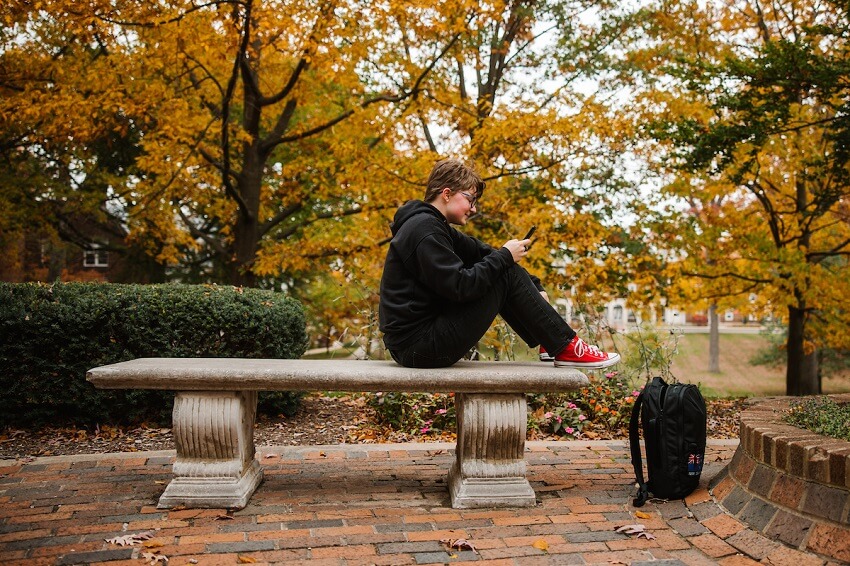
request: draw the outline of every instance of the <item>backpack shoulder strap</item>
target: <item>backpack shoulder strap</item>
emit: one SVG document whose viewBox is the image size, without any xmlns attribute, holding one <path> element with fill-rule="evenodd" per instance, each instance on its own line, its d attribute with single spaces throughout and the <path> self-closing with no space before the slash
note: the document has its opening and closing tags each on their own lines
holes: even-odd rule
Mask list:
<svg viewBox="0 0 850 566">
<path fill-rule="evenodd" d="M 631 457 L 632 462 L 637 483 L 638 491 L 633 501 L 634 507 L 642 507 L 649 498 L 648 488 L 644 480 L 643 469 L 639 440 L 639 418 L 646 388 L 639 395 L 634 404 L 631 415 L 629 427 L 629 434 Z"/>
</svg>

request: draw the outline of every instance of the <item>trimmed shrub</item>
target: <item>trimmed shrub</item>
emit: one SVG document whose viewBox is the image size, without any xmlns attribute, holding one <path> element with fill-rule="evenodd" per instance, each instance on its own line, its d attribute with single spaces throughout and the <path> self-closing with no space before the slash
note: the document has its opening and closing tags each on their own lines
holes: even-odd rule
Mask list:
<svg viewBox="0 0 850 566">
<path fill-rule="evenodd" d="M 304 314 L 299 302 L 281 293 L 212 285 L 126 285 L 97 283 L 17 284 L 0 283 L 0 389 L 0 425 L 20 425 L 50 422 L 89 424 L 104 422 L 128 423 L 148 419 L 169 421 L 174 393 L 150 390 L 97 390 L 85 380 L 86 371 L 93 367 L 143 357 L 203 357 L 300 358 L 307 346 Z M 294 410 L 294 394 L 269 393 L 260 405 L 275 411 Z"/>
</svg>

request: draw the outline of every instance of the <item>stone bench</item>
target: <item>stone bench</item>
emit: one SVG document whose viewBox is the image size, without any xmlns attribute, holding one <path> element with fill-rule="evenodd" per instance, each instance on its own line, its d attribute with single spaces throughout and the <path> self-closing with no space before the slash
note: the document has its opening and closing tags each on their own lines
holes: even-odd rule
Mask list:
<svg viewBox="0 0 850 566">
<path fill-rule="evenodd" d="M 174 477 L 159 500 L 159 508 L 243 508 L 262 479 L 262 469 L 256 458 L 253 434 L 258 391 L 343 391 L 454 392 L 457 418 L 456 459 L 447 479 L 453 508 L 534 506 L 535 494 L 526 478 L 525 446 L 527 415 L 526 393 L 568 392 L 588 385 L 588 378 L 580 371 L 534 362 L 460 362 L 446 369 L 408 369 L 389 361 L 246 359 L 219 358 L 143 358 L 90 369 L 86 377 L 95 387 L 109 389 L 155 389 L 176 391 L 173 412 L 173 432 L 177 456 L 173 466 Z"/>
</svg>

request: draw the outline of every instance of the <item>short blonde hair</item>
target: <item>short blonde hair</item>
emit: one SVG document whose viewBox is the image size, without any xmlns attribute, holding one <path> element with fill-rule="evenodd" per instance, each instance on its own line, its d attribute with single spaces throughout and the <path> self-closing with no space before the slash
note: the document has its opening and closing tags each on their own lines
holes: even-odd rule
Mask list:
<svg viewBox="0 0 850 566">
<path fill-rule="evenodd" d="M 475 191 L 478 198 L 482 196 L 485 187 L 485 183 L 477 172 L 471 167 L 456 159 L 444 159 L 435 164 L 429 176 L 424 197 L 424 202 L 431 202 L 437 198 L 444 188 L 448 188 L 454 193 L 461 191 Z"/>
</svg>

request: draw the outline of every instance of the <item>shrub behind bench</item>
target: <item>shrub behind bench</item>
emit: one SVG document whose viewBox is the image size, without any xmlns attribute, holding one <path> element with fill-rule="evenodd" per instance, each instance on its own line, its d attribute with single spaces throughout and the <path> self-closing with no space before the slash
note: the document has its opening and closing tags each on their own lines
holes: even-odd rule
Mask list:
<svg viewBox="0 0 850 566">
<path fill-rule="evenodd" d="M 19 284 L 0 283 L 0 425 L 23 425 L 44 422 L 90 424 L 101 422 L 128 423 L 143 419 L 170 420 L 173 393 L 160 391 L 98 391 L 84 380 L 88 368 L 142 357 L 195 357 L 300 358 L 307 346 L 304 315 L 300 303 L 283 293 L 212 285 L 127 285 L 95 283 Z M 279 411 L 294 410 L 298 398 L 296 393 L 274 392 L 262 394 L 260 405 Z"/>
</svg>

